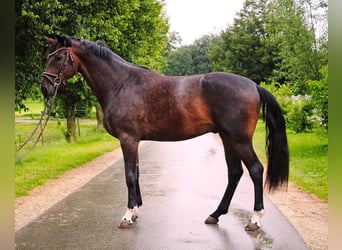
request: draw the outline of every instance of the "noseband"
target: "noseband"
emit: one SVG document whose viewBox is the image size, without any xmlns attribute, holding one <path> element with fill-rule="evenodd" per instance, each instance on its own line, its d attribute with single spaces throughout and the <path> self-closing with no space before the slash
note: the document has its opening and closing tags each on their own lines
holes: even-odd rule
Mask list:
<svg viewBox="0 0 342 250">
<path fill-rule="evenodd" d="M 64 50 L 66 50 L 66 56 L 64 60 L 64 62 L 62 66 L 59 70 L 58 74 L 56 74 L 48 72 L 43 72 L 43 77 L 44 77 L 49 80 L 49 81 L 55 88 L 59 86 L 62 82 L 64 86 L 65 84 L 65 83 L 62 78 L 65 67 L 68 65 L 67 63 L 68 59 L 69 59 L 71 63 L 69 64 L 72 65 L 73 67 L 74 73 L 76 73 L 73 64 L 74 61 L 70 52 L 70 48 L 68 46 L 67 48 L 63 47 L 64 48 L 60 48 L 53 52 L 49 54 L 47 58 L 48 58 L 49 61 L 49 58 L 54 55 L 58 52 Z"/>
</svg>

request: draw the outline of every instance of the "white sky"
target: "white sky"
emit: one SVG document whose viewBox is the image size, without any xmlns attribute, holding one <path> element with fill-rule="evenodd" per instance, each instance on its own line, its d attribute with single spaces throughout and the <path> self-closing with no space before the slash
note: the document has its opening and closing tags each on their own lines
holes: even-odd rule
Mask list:
<svg viewBox="0 0 342 250">
<path fill-rule="evenodd" d="M 195 40 L 206 34 L 217 33 L 227 28 L 228 24 L 233 24 L 233 19 L 238 11 L 242 8 L 244 0 L 165 0 L 166 12 L 170 22 L 170 31 L 174 31 L 178 32 L 182 39 L 182 45 L 189 45 Z"/>
</svg>

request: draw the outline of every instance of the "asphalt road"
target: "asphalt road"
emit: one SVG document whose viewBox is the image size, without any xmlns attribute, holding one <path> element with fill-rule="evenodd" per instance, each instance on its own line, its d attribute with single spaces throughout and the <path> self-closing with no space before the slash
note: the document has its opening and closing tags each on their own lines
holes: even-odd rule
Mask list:
<svg viewBox="0 0 342 250">
<path fill-rule="evenodd" d="M 222 147 L 216 136 L 209 134 L 194 139 L 182 142 L 163 143 L 153 142 L 142 142 L 140 146 L 140 183 L 143 199 L 143 205 L 139 210 L 139 218 L 131 229 L 121 229 L 117 227 L 126 209 L 127 197 L 122 159 L 118 161 L 85 185 L 61 201 L 25 227 L 16 233 L 15 239 L 16 249 L 142 249 L 150 250 L 159 249 L 179 250 L 184 249 L 234 249 L 238 250 L 257 249 L 280 249 L 303 250 L 308 248 L 295 229 L 269 199 L 265 197 L 265 215 L 261 220 L 262 228 L 255 232 L 246 232 L 244 228 L 253 213 L 253 186 L 248 174 L 244 174 L 235 194 L 228 214 L 220 217 L 219 225 L 205 225 L 204 221 L 210 213 L 215 210 L 224 192 L 227 181 L 227 174 Z"/>
</svg>

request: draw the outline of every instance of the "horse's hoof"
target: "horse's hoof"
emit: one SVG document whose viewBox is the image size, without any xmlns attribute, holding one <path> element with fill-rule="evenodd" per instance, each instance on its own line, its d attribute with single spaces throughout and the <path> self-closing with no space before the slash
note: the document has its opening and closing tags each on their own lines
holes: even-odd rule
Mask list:
<svg viewBox="0 0 342 250">
<path fill-rule="evenodd" d="M 210 216 L 205 220 L 205 224 L 218 224 L 218 222 L 219 220 L 211 216 Z"/>
<path fill-rule="evenodd" d="M 255 231 L 259 229 L 260 227 L 256 224 L 258 223 L 253 223 L 252 222 L 248 223 L 248 224 L 245 228 L 246 231 Z"/>
<path fill-rule="evenodd" d="M 132 227 L 133 223 L 133 222 L 125 220 L 123 220 L 123 222 L 122 220 L 118 226 L 118 228 L 123 229 L 127 229 Z"/>
</svg>

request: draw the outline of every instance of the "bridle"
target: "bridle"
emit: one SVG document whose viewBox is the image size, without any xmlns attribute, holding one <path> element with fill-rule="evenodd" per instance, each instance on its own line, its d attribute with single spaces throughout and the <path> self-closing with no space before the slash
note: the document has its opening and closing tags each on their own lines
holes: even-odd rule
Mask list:
<svg viewBox="0 0 342 250">
<path fill-rule="evenodd" d="M 47 57 L 48 60 L 57 53 L 63 50 L 66 50 L 66 56 L 64 60 L 64 62 L 60 68 L 58 74 L 56 74 L 44 71 L 42 76 L 49 80 L 53 87 L 58 88 L 61 83 L 64 85 L 66 84 L 63 80 L 63 73 L 65 68 L 68 64 L 67 65 L 68 60 L 70 61 L 70 65 L 72 66 L 74 73 L 76 73 L 76 71 L 73 64 L 74 61 L 72 56 L 70 52 L 70 47 L 62 47 L 49 54 Z"/>
<path fill-rule="evenodd" d="M 16 153 L 17 154 L 16 159 L 19 160 L 23 159 L 26 156 L 33 150 L 42 136 L 48 122 L 51 113 L 54 107 L 58 89 L 58 88 L 62 82 L 63 85 L 67 84 L 63 80 L 63 73 L 65 68 L 68 64 L 67 61 L 69 60 L 75 74 L 77 72 L 74 67 L 73 63 L 74 61 L 70 52 L 70 47 L 62 47 L 53 52 L 48 55 L 47 59 L 49 60 L 50 57 L 63 50 L 66 50 L 66 56 L 63 64 L 60 68 L 58 74 L 55 74 L 44 71 L 42 76 L 49 80 L 49 81 L 55 89 L 53 97 L 50 102 L 45 98 L 44 109 L 42 112 L 41 117 L 38 123 L 29 137 L 17 148 Z M 41 129 L 39 133 L 33 144 L 33 146 L 20 156 L 18 154 L 33 138 L 37 131 L 40 126 Z"/>
</svg>

